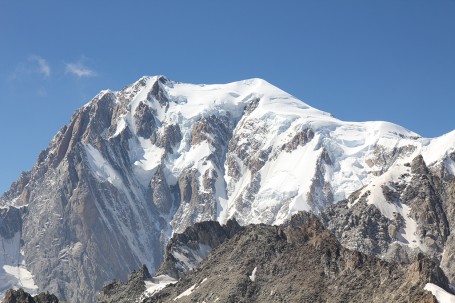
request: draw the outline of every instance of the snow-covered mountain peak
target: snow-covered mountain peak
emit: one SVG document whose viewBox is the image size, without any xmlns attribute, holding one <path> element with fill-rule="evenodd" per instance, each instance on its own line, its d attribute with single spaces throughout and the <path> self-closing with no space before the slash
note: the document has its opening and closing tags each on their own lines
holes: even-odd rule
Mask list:
<svg viewBox="0 0 455 303">
<path fill-rule="evenodd" d="M 119 91 L 102 91 L 73 115 L 69 124 L 58 132 L 46 150 L 41 153 L 34 168 L 22 176 L 0 200 L 1 204 L 28 205 L 23 227 L 25 261 L 38 286 L 59 292 L 62 297 L 90 299 L 103 283 L 112 279 L 125 277 L 126 273 L 144 263 L 153 271 L 161 260 L 164 247 L 172 233 L 181 232 L 192 223 L 209 220 L 225 221 L 235 217 L 240 224 L 258 223 L 279 224 L 301 209 L 319 212 L 359 191 L 361 195 L 378 198 L 368 205 L 374 205 L 389 219 L 397 211 L 409 226 L 402 234 L 403 245 L 424 249 L 413 235 L 415 225 L 405 206 L 389 203 L 381 188 L 386 185 L 400 184 L 409 172 L 409 164 L 420 155 L 428 170 L 434 171 L 443 178 L 453 178 L 455 174 L 455 132 L 433 139 L 426 139 L 400 126 L 386 122 L 345 122 L 307 104 L 262 79 L 252 79 L 224 84 L 191 84 L 174 81 L 162 76 L 146 76 Z M 67 281 L 78 281 L 77 285 L 66 285 Z"/>
<path fill-rule="evenodd" d="M 425 160 L 431 164 L 448 155 L 452 141 L 443 137 L 432 140 L 422 138 L 417 134 L 393 123 L 380 121 L 360 122 L 346 122 L 310 106 L 264 80 L 255 78 L 224 84 L 192 84 L 173 81 L 163 76 L 145 76 L 118 92 L 103 91 L 93 99 L 94 104 L 104 103 L 108 105 L 97 105 L 90 117 L 97 117 L 96 112 L 108 113 L 109 119 L 100 135 L 112 143 L 120 137 L 128 137 L 128 150 L 131 168 L 135 173 L 133 178 L 142 187 L 147 187 L 159 167 L 168 184 L 176 184 L 183 173 L 194 170 L 198 175 L 194 190 L 200 190 L 205 178 L 212 179 L 213 187 L 211 193 L 216 204 L 216 218 L 222 221 L 234 216 L 246 222 L 280 223 L 296 211 L 303 210 L 319 211 L 327 205 L 345 198 L 381 175 L 396 163 L 397 159 L 413 157 L 423 152 Z M 100 166 L 109 167 L 100 155 L 95 154 L 99 147 L 87 145 L 88 159 L 100 159 L 89 163 L 97 176 L 105 176 L 104 180 L 117 180 L 113 169 L 106 169 L 112 174 L 100 173 Z M 252 207 L 246 218 L 238 214 L 238 207 Z M 252 200 L 245 204 L 245 195 L 250 196 Z M 272 214 L 268 213 L 270 208 L 278 209 Z M 430 152 L 436 145 L 439 152 Z M 453 171 L 449 162 L 447 170 Z M 118 188 L 122 183 L 116 182 Z"/>
</svg>

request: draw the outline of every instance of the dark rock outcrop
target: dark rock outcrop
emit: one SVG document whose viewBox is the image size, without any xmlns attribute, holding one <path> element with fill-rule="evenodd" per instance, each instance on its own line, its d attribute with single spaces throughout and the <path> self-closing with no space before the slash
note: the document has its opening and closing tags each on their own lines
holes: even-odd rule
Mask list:
<svg viewBox="0 0 455 303">
<path fill-rule="evenodd" d="M 99 293 L 97 303 L 125 303 L 134 302 L 146 289 L 144 280 L 151 278 L 150 274 L 146 266 L 144 265 L 139 270 L 135 271 L 129 276 L 127 281 L 123 282 L 115 280 L 115 281 L 105 286 Z"/>
<path fill-rule="evenodd" d="M 47 293 L 41 293 L 33 297 L 28 293 L 26 292 L 21 288 L 17 290 L 10 289 L 7 292 L 2 302 L 3 303 L 59 303 L 58 299 L 55 295 Z"/>
<path fill-rule="evenodd" d="M 51 294 L 48 292 L 44 293 L 41 293 L 35 296 L 34 297 L 35 302 L 38 303 L 59 303 L 59 302 L 58 298 L 53 294 Z M 59 301 L 62 303 L 64 303 L 63 301 Z"/>
<path fill-rule="evenodd" d="M 172 148 L 182 140 L 182 136 L 181 131 L 178 125 L 170 124 L 172 125 L 166 125 L 164 128 L 163 134 L 159 138 L 157 142 L 157 146 L 162 147 L 164 148 L 167 153 L 171 153 L 171 155 L 173 151 Z"/>
<path fill-rule="evenodd" d="M 141 102 L 137 107 L 134 116 L 137 135 L 147 139 L 150 139 L 153 144 L 156 143 L 157 138 L 156 137 L 156 128 L 154 115 L 151 108 L 145 103 Z"/>
<path fill-rule="evenodd" d="M 306 145 L 306 144 L 314 138 L 314 133 L 312 129 L 305 129 L 296 133 L 295 135 L 290 142 L 287 143 L 282 146 L 282 149 L 286 151 L 286 152 L 290 152 L 296 149 L 297 147 Z"/>
</svg>

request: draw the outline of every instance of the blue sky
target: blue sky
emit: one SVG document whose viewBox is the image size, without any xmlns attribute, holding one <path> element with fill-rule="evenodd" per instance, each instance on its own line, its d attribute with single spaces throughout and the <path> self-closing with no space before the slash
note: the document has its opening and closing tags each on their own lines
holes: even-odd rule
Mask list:
<svg viewBox="0 0 455 303">
<path fill-rule="evenodd" d="M 21 172 L 32 167 L 40 151 L 46 147 L 56 132 L 68 122 L 73 112 L 101 90 L 108 88 L 117 90 L 145 75 L 163 74 L 173 80 L 196 83 L 221 83 L 256 77 L 263 78 L 317 108 L 327 111 L 346 121 L 383 120 L 394 122 L 427 137 L 434 137 L 455 129 L 455 0 L 425 1 L 414 0 L 356 1 L 347 0 L 289 1 L 212 1 L 51 1 L 0 1 L 0 123 L 1 135 L 0 164 L 0 192 L 5 191 Z"/>
</svg>

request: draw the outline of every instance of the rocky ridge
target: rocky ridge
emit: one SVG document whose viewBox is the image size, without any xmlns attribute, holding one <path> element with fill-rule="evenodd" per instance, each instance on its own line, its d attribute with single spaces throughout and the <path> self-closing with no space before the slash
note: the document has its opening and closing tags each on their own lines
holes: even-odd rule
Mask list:
<svg viewBox="0 0 455 303">
<path fill-rule="evenodd" d="M 138 300 L 144 302 L 314 302 L 438 302 L 431 293 L 424 289 L 428 282 L 450 291 L 447 279 L 436 263 L 420 254 L 415 261 L 407 265 L 387 262 L 365 254 L 349 250 L 341 246 L 334 236 L 326 230 L 316 217 L 307 213 L 302 213 L 293 217 L 291 221 L 281 226 L 247 225 L 212 251 L 197 269 L 186 271 L 179 280 L 147 297 L 130 297 L 130 300 Z M 131 285 L 141 283 L 130 280 Z M 116 295 L 123 292 L 119 290 Z"/>
</svg>

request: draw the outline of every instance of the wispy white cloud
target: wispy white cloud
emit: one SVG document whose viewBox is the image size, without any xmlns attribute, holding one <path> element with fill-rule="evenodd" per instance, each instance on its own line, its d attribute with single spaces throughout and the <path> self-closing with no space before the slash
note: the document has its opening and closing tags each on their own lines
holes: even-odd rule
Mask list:
<svg viewBox="0 0 455 303">
<path fill-rule="evenodd" d="M 36 61 L 36 62 L 38 65 L 38 72 L 39 72 L 45 76 L 48 77 L 51 75 L 51 70 L 50 66 L 46 60 L 38 56 L 33 56 L 29 59 Z"/>
<path fill-rule="evenodd" d="M 21 77 L 39 74 L 46 78 L 50 77 L 51 73 L 51 68 L 47 60 L 37 55 L 31 55 L 24 61 L 18 63 L 14 71 L 11 76 L 12 79 L 23 78 Z"/>
<path fill-rule="evenodd" d="M 91 77 L 96 76 L 96 73 L 91 69 L 87 68 L 82 62 L 79 62 L 75 63 L 67 63 L 66 66 L 65 72 L 71 74 L 72 74 L 80 78 L 83 77 Z"/>
</svg>

